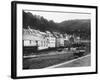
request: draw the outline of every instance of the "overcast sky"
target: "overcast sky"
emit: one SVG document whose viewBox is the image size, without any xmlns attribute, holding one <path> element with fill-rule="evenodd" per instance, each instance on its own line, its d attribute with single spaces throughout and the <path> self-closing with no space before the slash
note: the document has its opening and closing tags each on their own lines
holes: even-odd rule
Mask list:
<svg viewBox="0 0 100 80">
<path fill-rule="evenodd" d="M 90 14 L 86 14 L 82 13 L 84 14 L 80 13 L 82 14 L 78 13 L 70 13 L 72 12 L 68 13 L 70 12 L 66 13 L 68 12 L 64 13 L 54 12 L 49 12 L 35 11 L 24 11 L 26 12 L 30 12 L 34 15 L 38 15 L 42 16 L 48 20 L 53 20 L 54 22 L 58 22 L 58 23 L 63 21 L 66 20 L 80 19 L 90 19 L 91 17 L 91 15 Z"/>
</svg>

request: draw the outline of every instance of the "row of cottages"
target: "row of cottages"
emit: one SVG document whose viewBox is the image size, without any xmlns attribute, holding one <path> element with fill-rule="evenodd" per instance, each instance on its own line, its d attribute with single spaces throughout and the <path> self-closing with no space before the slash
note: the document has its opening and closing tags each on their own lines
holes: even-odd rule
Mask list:
<svg viewBox="0 0 100 80">
<path fill-rule="evenodd" d="M 29 29 L 23 29 L 23 43 L 24 47 L 33 47 L 37 46 L 38 50 L 46 49 L 50 47 L 55 47 L 55 38 L 48 30 L 45 34 L 45 32 L 40 32 L 39 30 Z"/>
<path fill-rule="evenodd" d="M 53 32 L 51 33 L 50 31 L 42 32 L 38 30 L 32 29 L 28 28 L 30 29 L 23 29 L 23 43 L 24 47 L 37 47 L 38 50 L 44 50 L 42 49 L 52 48 L 64 46 L 68 45 L 69 40 L 69 36 L 66 34 L 63 35 L 57 32 Z"/>
</svg>

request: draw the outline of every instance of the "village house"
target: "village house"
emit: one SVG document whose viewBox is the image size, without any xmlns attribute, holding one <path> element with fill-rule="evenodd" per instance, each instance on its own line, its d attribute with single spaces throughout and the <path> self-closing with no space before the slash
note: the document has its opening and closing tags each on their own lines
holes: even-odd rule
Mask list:
<svg viewBox="0 0 100 80">
<path fill-rule="evenodd" d="M 29 29 L 24 29 L 23 32 L 23 45 L 26 46 L 33 46 L 31 47 L 37 46 L 38 48 L 38 50 L 49 48 L 48 47 L 47 39 L 43 36 L 45 36 L 45 33 L 43 32 L 37 31 L 39 30 Z"/>
<path fill-rule="evenodd" d="M 55 46 L 56 40 L 56 39 L 53 34 L 49 31 L 46 31 L 46 34 L 48 42 L 48 47 L 51 48 L 55 47 L 56 45 Z"/>
</svg>

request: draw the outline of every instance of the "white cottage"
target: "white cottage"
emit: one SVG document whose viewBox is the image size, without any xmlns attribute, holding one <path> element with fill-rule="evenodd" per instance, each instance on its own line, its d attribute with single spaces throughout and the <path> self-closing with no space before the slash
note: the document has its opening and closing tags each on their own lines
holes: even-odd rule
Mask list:
<svg viewBox="0 0 100 80">
<path fill-rule="evenodd" d="M 56 46 L 55 43 L 56 43 L 56 39 L 51 32 L 47 31 L 46 30 L 47 41 L 48 39 L 47 43 L 48 41 L 48 47 L 52 48 Z"/>
<path fill-rule="evenodd" d="M 32 32 L 28 29 L 23 29 L 23 45 L 26 46 L 37 46 L 37 42 L 35 41 L 38 41 L 40 39 L 39 36 L 38 36 Z"/>
</svg>

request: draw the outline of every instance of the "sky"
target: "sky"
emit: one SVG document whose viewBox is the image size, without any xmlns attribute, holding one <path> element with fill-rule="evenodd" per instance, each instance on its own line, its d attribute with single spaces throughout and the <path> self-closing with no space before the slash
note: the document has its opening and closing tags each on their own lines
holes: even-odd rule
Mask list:
<svg viewBox="0 0 100 80">
<path fill-rule="evenodd" d="M 30 12 L 34 15 L 37 15 L 42 16 L 48 20 L 53 20 L 55 22 L 59 23 L 66 20 L 80 19 L 90 19 L 91 18 L 91 14 L 90 14 L 86 13 L 88 14 L 84 13 L 79 13 L 65 12 L 64 13 L 62 12 L 63 13 L 57 12 L 53 12 L 49 11 L 51 12 L 48 12 L 44 11 L 46 12 L 42 11 L 24 11 L 26 12 Z"/>
</svg>

